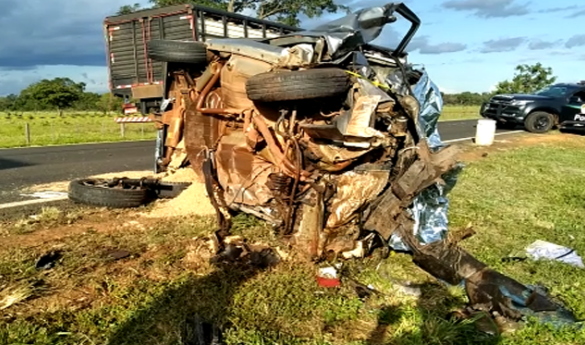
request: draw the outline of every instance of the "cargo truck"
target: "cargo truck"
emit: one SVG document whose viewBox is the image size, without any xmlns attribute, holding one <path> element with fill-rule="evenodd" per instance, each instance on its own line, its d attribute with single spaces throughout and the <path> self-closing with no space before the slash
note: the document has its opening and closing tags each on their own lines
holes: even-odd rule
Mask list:
<svg viewBox="0 0 585 345">
<path fill-rule="evenodd" d="M 297 31 L 301 29 L 274 22 L 254 18 L 194 4 L 185 4 L 158 8 L 142 10 L 127 15 L 108 16 L 104 21 L 104 31 L 106 46 L 109 81 L 109 88 L 113 95 L 124 98 L 127 104 L 131 98 L 141 113 L 145 115 L 158 111 L 165 97 L 172 70 L 180 67 L 169 63 L 152 60 L 147 56 L 147 42 L 153 39 L 164 40 L 204 41 L 214 38 L 271 38 Z"/>
</svg>

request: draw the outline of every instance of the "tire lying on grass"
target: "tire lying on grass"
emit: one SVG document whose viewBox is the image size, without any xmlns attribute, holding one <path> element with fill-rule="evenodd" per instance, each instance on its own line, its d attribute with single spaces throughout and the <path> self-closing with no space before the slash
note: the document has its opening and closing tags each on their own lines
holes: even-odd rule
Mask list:
<svg viewBox="0 0 585 345">
<path fill-rule="evenodd" d="M 104 179 L 77 179 L 70 182 L 68 193 L 69 199 L 75 202 L 96 206 L 118 208 L 127 208 L 138 207 L 147 203 L 155 198 L 149 190 L 140 188 L 124 189 L 117 187 L 110 187 L 104 186 Z"/>
<path fill-rule="evenodd" d="M 262 73 L 249 78 L 246 83 L 246 90 L 248 98 L 253 101 L 266 102 L 292 101 L 333 97 L 345 94 L 351 86 L 350 77 L 344 70 L 336 68 L 323 68 L 298 71 L 282 71 Z"/>
<path fill-rule="evenodd" d="M 147 51 L 148 57 L 154 60 L 165 62 L 185 63 L 201 65 L 207 64 L 208 60 L 207 49 L 205 44 L 201 42 L 169 40 L 151 40 L 147 42 Z"/>
</svg>

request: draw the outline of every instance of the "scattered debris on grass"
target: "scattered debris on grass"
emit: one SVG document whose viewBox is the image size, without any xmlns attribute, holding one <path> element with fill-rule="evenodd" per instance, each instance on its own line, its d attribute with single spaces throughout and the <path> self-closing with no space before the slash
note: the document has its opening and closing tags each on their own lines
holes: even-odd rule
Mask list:
<svg viewBox="0 0 585 345">
<path fill-rule="evenodd" d="M 56 264 L 62 257 L 62 251 L 60 250 L 53 250 L 43 255 L 42 255 L 36 263 L 35 267 L 39 270 L 47 270 L 53 268 Z"/>
<path fill-rule="evenodd" d="M 319 286 L 329 288 L 335 287 L 339 287 L 341 284 L 340 280 L 337 275 L 337 270 L 333 267 L 326 267 L 324 268 L 320 268 L 317 275 L 316 279 Z"/>
<path fill-rule="evenodd" d="M 126 258 L 131 256 L 133 254 L 130 252 L 125 250 L 115 249 L 114 249 L 107 252 L 106 251 L 106 256 L 114 260 L 118 260 Z"/>
<path fill-rule="evenodd" d="M 527 254 L 535 260 L 544 259 L 555 260 L 579 267 L 580 268 L 585 268 L 581 257 L 577 255 L 574 249 L 569 248 L 541 240 L 537 240 L 527 247 Z"/>
</svg>

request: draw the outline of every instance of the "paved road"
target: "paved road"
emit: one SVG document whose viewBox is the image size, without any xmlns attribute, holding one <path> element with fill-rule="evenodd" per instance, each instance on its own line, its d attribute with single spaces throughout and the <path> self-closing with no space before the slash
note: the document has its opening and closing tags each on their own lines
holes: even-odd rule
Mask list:
<svg viewBox="0 0 585 345">
<path fill-rule="evenodd" d="M 439 122 L 439 133 L 443 141 L 456 140 L 456 139 L 467 138 L 475 137 L 477 120 L 463 120 L 459 121 L 455 121 Z M 498 129 L 495 133 L 502 133 L 514 131 L 514 129 Z"/>
<path fill-rule="evenodd" d="M 26 198 L 19 195 L 18 190 L 26 186 L 59 181 L 67 181 L 74 178 L 98 174 L 134 170 L 153 170 L 154 141 L 144 141 L 142 142 L 133 142 L 102 144 L 95 144 L 15 149 L 0 149 L 0 204 L 22 200 Z M 443 122 L 439 123 L 439 130 L 442 140 L 449 140 L 474 137 L 476 121 L 461 121 Z"/>
<path fill-rule="evenodd" d="M 9 149 L 0 149 L 0 204 L 26 199 L 17 193 L 21 188 L 31 185 L 70 180 L 74 178 L 98 174 L 134 170 L 153 170 L 153 163 L 154 141 L 141 141 L 139 142 L 130 142 L 103 144 L 96 144 L 44 147 Z"/>
</svg>

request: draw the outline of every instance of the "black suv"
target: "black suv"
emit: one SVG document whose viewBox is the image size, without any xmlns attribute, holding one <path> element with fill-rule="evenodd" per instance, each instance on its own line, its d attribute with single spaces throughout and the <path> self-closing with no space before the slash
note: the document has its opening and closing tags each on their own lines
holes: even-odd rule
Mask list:
<svg viewBox="0 0 585 345">
<path fill-rule="evenodd" d="M 501 127 L 523 125 L 529 132 L 542 133 L 546 132 L 559 125 L 561 130 L 566 129 L 585 130 L 585 82 L 576 83 L 560 83 L 551 85 L 532 94 L 507 94 L 495 95 L 481 106 L 480 113 L 482 117 L 496 120 Z"/>
</svg>

